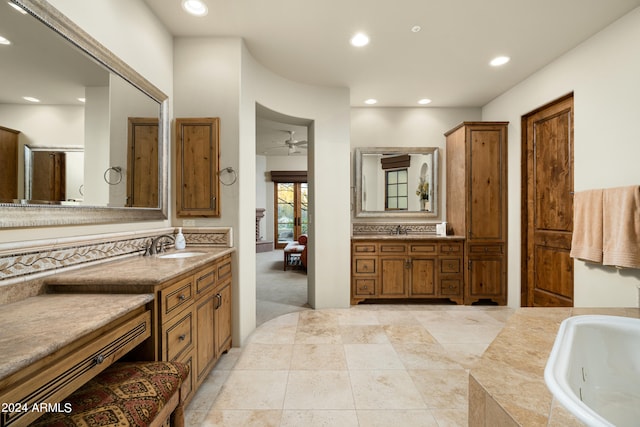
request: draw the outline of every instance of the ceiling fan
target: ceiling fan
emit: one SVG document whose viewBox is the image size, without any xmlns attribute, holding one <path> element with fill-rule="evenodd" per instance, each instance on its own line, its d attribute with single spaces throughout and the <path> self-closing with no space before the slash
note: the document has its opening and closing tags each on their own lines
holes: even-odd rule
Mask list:
<svg viewBox="0 0 640 427">
<path fill-rule="evenodd" d="M 282 142 L 285 144 L 277 147 L 272 147 L 271 149 L 281 148 L 286 146 L 288 149 L 288 155 L 299 153 L 302 152 L 298 149 L 306 149 L 308 141 L 304 140 L 298 140 L 294 139 L 294 135 L 295 131 L 289 130 L 283 130 L 283 132 L 288 132 L 289 134 L 288 138 Z"/>
</svg>

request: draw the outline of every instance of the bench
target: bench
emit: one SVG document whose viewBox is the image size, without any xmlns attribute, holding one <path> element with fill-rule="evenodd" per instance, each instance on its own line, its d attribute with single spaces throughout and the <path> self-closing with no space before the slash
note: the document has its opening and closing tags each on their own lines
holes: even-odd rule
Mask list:
<svg viewBox="0 0 640 427">
<path fill-rule="evenodd" d="M 182 383 L 188 377 L 189 369 L 187 365 L 176 362 L 123 362 L 113 364 L 77 390 L 64 400 L 59 407 L 69 411 L 53 412 L 47 413 L 35 421 L 32 426 L 41 427 L 48 426 L 63 427 L 115 425 L 125 427 L 134 427 L 184 426 L 184 416 L 181 392 Z"/>
<path fill-rule="evenodd" d="M 288 266 L 293 266 L 296 259 L 300 261 L 300 265 L 306 269 L 306 264 L 307 246 L 308 238 L 306 234 L 299 235 L 298 241 L 289 242 L 284 249 L 284 270 L 286 271 Z"/>
</svg>

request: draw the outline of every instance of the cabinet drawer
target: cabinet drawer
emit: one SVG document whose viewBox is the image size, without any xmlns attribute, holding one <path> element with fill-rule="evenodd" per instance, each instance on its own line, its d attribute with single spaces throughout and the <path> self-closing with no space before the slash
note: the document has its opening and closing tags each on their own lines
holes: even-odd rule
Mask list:
<svg viewBox="0 0 640 427">
<path fill-rule="evenodd" d="M 215 269 L 213 266 L 202 270 L 198 271 L 195 276 L 196 292 L 199 295 L 214 287 L 216 282 L 215 277 Z"/>
<path fill-rule="evenodd" d="M 218 283 L 222 282 L 228 278 L 230 278 L 232 274 L 232 266 L 231 257 L 232 256 L 228 255 L 218 261 L 217 266 L 217 279 Z"/>
<path fill-rule="evenodd" d="M 354 274 L 376 274 L 376 258 L 356 258 L 354 261 Z"/>
<path fill-rule="evenodd" d="M 189 368 L 189 374 L 182 384 L 181 391 L 182 396 L 181 396 L 183 400 L 188 399 L 195 388 L 195 384 L 193 370 L 194 363 L 193 362 L 194 357 L 193 355 L 193 351 L 191 351 L 179 359 L 180 362 L 186 364 Z"/>
<path fill-rule="evenodd" d="M 437 250 L 437 246 L 434 242 L 429 244 L 411 244 L 410 247 L 410 253 L 415 254 L 435 254 Z"/>
<path fill-rule="evenodd" d="M 96 338 L 85 343 L 56 359 L 52 360 L 36 375 L 30 375 L 19 382 L 6 393 L 0 395 L 0 402 L 19 402 L 29 408 L 44 402 L 56 402 L 60 401 L 101 372 L 146 339 L 151 336 L 151 311 L 145 311 L 126 321 L 107 330 Z M 1 421 L 3 426 L 16 425 L 27 425 L 36 418 L 37 412 L 3 412 Z"/>
<path fill-rule="evenodd" d="M 461 285 L 462 281 L 461 278 L 441 278 L 441 290 L 440 288 L 441 295 L 461 295 L 461 289 L 462 289 Z"/>
<path fill-rule="evenodd" d="M 395 254 L 402 253 L 406 253 L 408 247 L 404 244 L 398 244 L 382 243 L 384 244 L 380 244 L 380 252 L 383 253 L 391 253 Z"/>
<path fill-rule="evenodd" d="M 462 254 L 462 243 L 441 243 L 439 246 L 439 250 L 441 254 Z"/>
<path fill-rule="evenodd" d="M 163 360 L 172 361 L 177 359 L 190 350 L 193 345 L 193 328 L 194 322 L 192 309 L 184 312 L 173 321 L 163 326 Z"/>
<path fill-rule="evenodd" d="M 375 289 L 376 279 L 362 279 L 358 278 L 354 279 L 355 291 L 355 295 L 360 296 L 370 296 L 375 295 Z"/>
<path fill-rule="evenodd" d="M 163 305 L 162 312 L 165 316 L 171 316 L 178 312 L 192 302 L 194 298 L 194 290 L 193 277 L 188 277 L 161 291 L 162 296 L 161 301 Z"/>
<path fill-rule="evenodd" d="M 479 254 L 498 255 L 503 254 L 504 245 L 500 244 L 469 244 L 469 253 L 474 254 L 481 255 Z"/>
<path fill-rule="evenodd" d="M 354 243 L 353 246 L 353 251 L 355 254 L 364 253 L 376 253 L 377 251 L 377 245 L 374 243 Z"/>
<path fill-rule="evenodd" d="M 444 259 L 440 259 L 440 273 L 461 273 L 461 258 L 446 258 Z"/>
</svg>

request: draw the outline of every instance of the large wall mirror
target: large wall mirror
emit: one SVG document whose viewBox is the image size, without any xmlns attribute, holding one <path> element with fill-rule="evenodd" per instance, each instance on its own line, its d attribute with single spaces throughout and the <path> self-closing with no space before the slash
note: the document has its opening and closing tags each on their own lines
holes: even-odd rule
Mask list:
<svg viewBox="0 0 640 427">
<path fill-rule="evenodd" d="M 438 175 L 438 149 L 433 147 L 377 147 L 375 148 L 358 148 L 355 153 L 356 217 L 383 217 L 392 218 L 405 217 L 409 218 L 438 217 L 439 196 Z"/>
<path fill-rule="evenodd" d="M 8 40 L 8 44 L 0 44 L 0 73 L 4 80 L 0 93 L 0 169 L 5 163 L 14 165 L 9 174 L 0 174 L 0 228 L 124 222 L 167 219 L 167 184 L 168 106 L 167 96 L 44 0 L 11 0 L 0 4 L 0 36 Z M 40 102 L 28 101 L 23 97 L 36 97 Z"/>
</svg>

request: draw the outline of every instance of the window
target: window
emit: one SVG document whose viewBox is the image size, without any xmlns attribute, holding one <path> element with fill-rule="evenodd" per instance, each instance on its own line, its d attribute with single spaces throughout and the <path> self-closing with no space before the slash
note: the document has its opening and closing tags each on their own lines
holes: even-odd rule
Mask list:
<svg viewBox="0 0 640 427">
<path fill-rule="evenodd" d="M 408 210 L 408 170 L 406 169 L 399 169 L 386 171 L 385 175 L 386 187 L 386 193 L 385 210 Z"/>
</svg>

